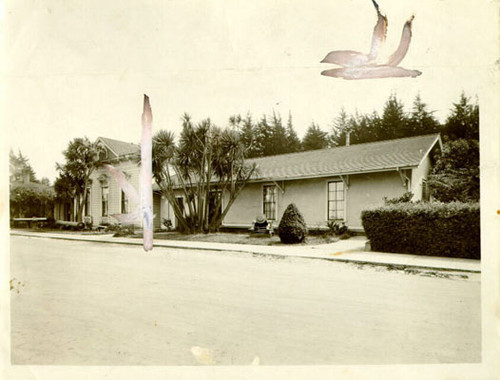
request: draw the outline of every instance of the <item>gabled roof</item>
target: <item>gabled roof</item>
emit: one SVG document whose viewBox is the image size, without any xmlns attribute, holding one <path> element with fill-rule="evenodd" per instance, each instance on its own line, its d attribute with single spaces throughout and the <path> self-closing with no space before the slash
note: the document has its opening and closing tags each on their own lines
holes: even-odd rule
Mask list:
<svg viewBox="0 0 500 380">
<path fill-rule="evenodd" d="M 442 148 L 442 143 L 439 134 L 427 135 L 346 146 L 250 159 L 245 160 L 247 164 L 256 163 L 257 169 L 252 177 L 251 181 L 280 180 L 321 177 L 382 171 L 417 167 L 422 161 L 435 148 Z M 135 154 L 140 154 L 140 145 L 107 138 L 99 137 L 98 140 L 102 141 L 117 157 Z"/>
<path fill-rule="evenodd" d="M 248 163 L 254 163 L 258 166 L 252 180 L 280 180 L 306 178 L 380 171 L 402 168 L 417 167 L 436 145 L 441 146 L 441 142 L 439 134 L 428 135 L 352 145 L 325 149 L 271 156 L 247 160 Z"/>
<path fill-rule="evenodd" d="M 129 155 L 140 154 L 140 145 L 132 143 L 129 143 L 118 140 L 103 137 L 99 137 L 97 141 L 100 141 L 117 157 L 125 156 Z"/>
</svg>

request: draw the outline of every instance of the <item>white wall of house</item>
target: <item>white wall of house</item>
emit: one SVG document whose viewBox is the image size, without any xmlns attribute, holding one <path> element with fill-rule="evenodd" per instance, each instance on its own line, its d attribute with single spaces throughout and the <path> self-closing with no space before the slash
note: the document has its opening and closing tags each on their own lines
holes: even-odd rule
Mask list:
<svg viewBox="0 0 500 380">
<path fill-rule="evenodd" d="M 422 200 L 423 192 L 423 183 L 425 179 L 427 179 L 429 173 L 431 169 L 431 160 L 428 154 L 422 161 L 418 167 L 413 169 L 412 172 L 411 191 L 413 194 L 412 200 L 415 201 Z"/>
<path fill-rule="evenodd" d="M 303 216 L 306 223 L 310 228 L 317 228 L 326 227 L 327 219 L 327 185 L 329 181 L 335 181 L 340 180 L 339 177 L 329 177 L 331 178 L 307 179 L 301 180 L 285 181 L 283 188 L 284 192 L 279 191 L 280 197 L 278 219 L 278 224 L 281 219 L 281 217 L 289 204 L 294 203 Z"/>
<path fill-rule="evenodd" d="M 95 170 L 91 176 L 92 181 L 91 190 L 91 210 L 90 214 L 92 215 L 94 224 L 111 223 L 119 222 L 110 215 L 115 214 L 120 214 L 122 198 L 121 189 L 117 182 L 103 166 Z M 135 161 L 129 160 L 113 164 L 113 166 L 127 175 L 130 183 L 138 190 L 140 168 Z M 102 216 L 102 196 L 103 188 L 106 183 L 109 189 L 108 202 L 108 212 L 107 216 Z M 128 205 L 129 212 L 134 210 L 138 205 L 129 200 Z M 100 181 L 99 178 L 106 178 L 106 181 Z"/>
<path fill-rule="evenodd" d="M 170 204 L 167 198 L 163 197 L 161 199 L 161 213 L 162 217 L 171 221 L 173 227 L 175 228 L 179 227 L 175 216 L 173 207 Z"/>
<path fill-rule="evenodd" d="M 248 183 L 236 199 L 229 210 L 224 219 L 223 224 L 224 226 L 237 227 L 250 227 L 253 220 L 255 220 L 256 216 L 262 214 L 262 206 L 263 200 L 262 189 L 263 183 Z M 223 205 L 226 205 L 228 200 L 228 194 L 224 194 L 223 201 Z M 278 206 L 280 203 L 279 198 L 278 200 Z"/>
<path fill-rule="evenodd" d="M 347 225 L 354 230 L 362 229 L 361 212 L 368 208 L 380 206 L 384 204 L 383 197 L 392 198 L 399 197 L 408 191 L 408 187 L 404 185 L 398 172 L 394 170 L 386 172 L 370 173 L 350 176 L 349 181 L 349 187 L 347 191 Z"/>
<path fill-rule="evenodd" d="M 395 171 L 353 175 L 349 176 L 349 186 L 344 186 L 344 220 L 349 227 L 355 229 L 362 229 L 361 216 L 361 211 L 366 208 L 383 205 L 383 197 L 393 198 L 401 196 L 407 191 L 398 172 Z M 342 182 L 341 178 L 337 176 L 323 178 L 283 181 L 276 182 L 279 186 L 277 190 L 277 213 L 276 226 L 289 203 L 294 203 L 302 214 L 309 228 L 326 228 L 328 221 L 328 182 L 333 181 Z M 263 185 L 274 185 L 273 181 L 263 183 L 251 183 L 246 186 L 229 211 L 224 220 L 224 226 L 249 227 L 256 216 L 263 213 Z"/>
<path fill-rule="evenodd" d="M 173 211 L 168 201 L 164 196 L 160 196 L 160 214 L 159 216 L 162 223 L 160 224 L 160 228 L 162 229 L 166 229 L 166 228 L 163 224 L 163 220 L 169 220 L 172 222 L 172 226 L 174 227 L 173 222 L 174 224 L 174 220 Z"/>
<path fill-rule="evenodd" d="M 91 176 L 92 182 L 90 196 L 90 213 L 86 211 L 85 214 L 92 216 L 94 224 L 110 223 L 111 224 L 118 223 L 118 221 L 110 215 L 122 213 L 122 192 L 118 183 L 104 167 L 96 169 Z M 117 163 L 113 163 L 114 167 L 126 174 L 129 181 L 139 193 L 139 184 L 140 168 L 134 160 L 128 160 Z M 158 193 L 153 193 L 153 213 L 155 217 L 153 221 L 153 225 L 155 229 L 161 228 L 162 221 L 161 200 L 161 195 Z M 109 189 L 108 198 L 108 212 L 107 216 L 102 216 L 102 196 L 103 188 L 106 183 Z M 129 198 L 128 203 L 128 212 L 132 212 L 140 206 L 133 202 Z M 106 178 L 105 182 L 98 179 L 100 179 Z M 141 226 L 140 221 L 136 225 Z"/>
<path fill-rule="evenodd" d="M 162 224 L 161 211 L 161 194 L 154 192 L 153 195 L 153 212 L 154 216 L 153 223 L 153 227 L 155 230 L 162 229 L 163 223 Z"/>
<path fill-rule="evenodd" d="M 223 225 L 227 227 L 250 227 L 253 220 L 264 213 L 263 202 L 264 186 L 276 185 L 276 216 L 275 225 L 277 226 L 284 211 L 290 203 L 294 203 L 302 214 L 309 228 L 327 228 L 328 218 L 328 183 L 332 181 L 343 182 L 339 176 L 307 179 L 285 181 L 248 183 L 233 204 L 223 221 Z M 412 170 L 411 179 L 409 183 L 403 180 L 399 172 L 395 170 L 388 171 L 344 176 L 349 186 L 344 186 L 344 221 L 351 229 L 362 230 L 361 213 L 365 209 L 383 205 L 383 197 L 392 198 L 399 197 L 408 191 L 414 192 L 416 201 L 421 198 L 422 179 L 426 178 L 431 166 L 430 158 L 425 158 L 419 167 Z M 170 218 L 175 227 L 175 217 L 172 209 L 166 199 L 162 199 L 161 218 Z M 223 195 L 223 208 L 228 202 L 228 193 Z"/>
</svg>

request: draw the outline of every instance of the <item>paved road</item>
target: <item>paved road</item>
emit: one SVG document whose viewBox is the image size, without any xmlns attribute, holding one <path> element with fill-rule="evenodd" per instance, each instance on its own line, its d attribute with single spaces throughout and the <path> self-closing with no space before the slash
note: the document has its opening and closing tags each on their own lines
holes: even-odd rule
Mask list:
<svg viewBox="0 0 500 380">
<path fill-rule="evenodd" d="M 338 263 L 303 259 L 275 259 L 239 254 L 163 249 L 157 248 L 147 255 L 140 247 L 11 236 L 11 292 L 12 364 L 117 365 L 144 365 L 249 364 L 254 360 L 262 365 L 439 363 L 480 362 L 480 274 L 445 277 L 444 273 L 412 273 Z"/>
</svg>

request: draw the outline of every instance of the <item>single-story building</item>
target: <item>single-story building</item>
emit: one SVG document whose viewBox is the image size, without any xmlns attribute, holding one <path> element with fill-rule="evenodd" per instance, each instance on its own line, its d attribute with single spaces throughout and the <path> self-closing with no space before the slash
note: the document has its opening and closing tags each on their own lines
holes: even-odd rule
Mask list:
<svg viewBox="0 0 500 380">
<path fill-rule="evenodd" d="M 256 171 L 233 204 L 223 221 L 223 227 L 248 228 L 256 217 L 263 214 L 277 225 L 286 207 L 291 203 L 295 203 L 310 229 L 325 229 L 329 221 L 343 221 L 353 230 L 362 230 L 361 211 L 372 206 L 382 205 L 384 197 L 391 198 L 398 197 L 409 191 L 414 194 L 413 200 L 427 199 L 426 180 L 433 164 L 432 159 L 434 151 L 443 149 L 439 134 L 421 136 L 279 155 L 246 160 L 256 164 Z M 91 176 L 91 185 L 84 215 L 92 215 L 93 224 L 116 223 L 111 214 L 130 212 L 135 205 L 131 204 L 116 182 L 104 168 L 98 168 Z M 110 163 L 125 173 L 131 183 L 138 188 L 140 169 L 138 165 L 139 145 L 101 137 L 98 140 L 106 150 L 101 161 Z M 153 203 L 155 216 L 154 225 L 156 229 L 164 228 L 161 220 L 168 219 L 176 226 L 175 216 L 167 200 L 161 196 L 158 186 L 154 185 Z M 181 204 L 186 204 L 180 192 L 176 200 Z M 229 194 L 222 194 L 222 209 Z"/>
<path fill-rule="evenodd" d="M 413 200 L 420 200 L 428 198 L 426 180 L 433 164 L 432 159 L 434 151 L 443 149 L 439 134 L 428 135 L 368 143 L 272 156 L 248 160 L 249 163 L 255 163 L 257 168 L 251 180 L 242 191 L 223 220 L 223 226 L 227 227 L 248 228 L 256 217 L 263 214 L 277 225 L 286 207 L 291 203 L 295 203 L 310 229 L 326 229 L 329 221 L 342 221 L 353 230 L 362 230 L 361 211 L 369 207 L 382 205 L 384 197 L 391 198 L 398 197 L 409 191 L 414 194 Z M 163 207 L 164 215 L 174 215 L 167 202 Z M 223 194 L 222 209 L 228 195 Z M 177 199 L 182 202 L 180 194 Z"/>
</svg>

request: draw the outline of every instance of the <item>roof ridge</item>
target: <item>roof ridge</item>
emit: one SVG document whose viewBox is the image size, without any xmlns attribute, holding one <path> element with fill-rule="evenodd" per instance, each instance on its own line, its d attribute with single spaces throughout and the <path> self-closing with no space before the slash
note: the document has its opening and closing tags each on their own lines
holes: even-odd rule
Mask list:
<svg viewBox="0 0 500 380">
<path fill-rule="evenodd" d="M 391 139 L 383 140 L 367 142 L 355 144 L 345 145 L 326 148 L 295 152 L 285 153 L 259 157 L 252 158 L 248 158 L 245 160 L 257 160 L 275 157 L 279 156 L 279 157 L 295 155 L 308 153 L 313 152 L 330 151 L 328 150 L 350 148 L 354 146 L 377 144 L 412 139 L 427 137 L 433 136 L 437 137 L 441 134 L 439 133 L 434 133 L 422 135 L 413 136 Z"/>
<path fill-rule="evenodd" d="M 98 139 L 109 140 L 121 143 L 128 144 L 139 145 L 141 144 L 131 142 L 123 141 L 124 140 L 119 140 L 107 137 L 99 136 Z"/>
</svg>

